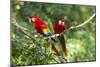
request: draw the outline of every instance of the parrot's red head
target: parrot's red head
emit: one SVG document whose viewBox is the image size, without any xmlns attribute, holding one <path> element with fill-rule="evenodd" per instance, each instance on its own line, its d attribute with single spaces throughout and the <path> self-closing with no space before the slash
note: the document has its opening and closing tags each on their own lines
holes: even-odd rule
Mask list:
<svg viewBox="0 0 100 67">
<path fill-rule="evenodd" d="M 64 19 L 60 20 L 59 22 L 55 23 L 53 27 L 54 27 L 55 32 L 59 34 L 60 33 L 67 29 L 68 27 L 68 26 L 65 21 Z"/>
<path fill-rule="evenodd" d="M 58 23 L 60 24 L 58 25 L 64 26 L 65 22 L 64 22 L 60 20 Z"/>
<path fill-rule="evenodd" d="M 35 22 L 40 21 L 42 20 L 38 17 L 36 16 L 32 16 L 29 18 L 29 22 Z"/>
<path fill-rule="evenodd" d="M 29 22 L 34 22 L 38 19 L 40 19 L 36 16 L 32 16 L 29 18 Z"/>
<path fill-rule="evenodd" d="M 63 19 L 58 22 L 59 24 L 59 25 L 63 27 L 65 24 L 65 20 Z"/>
</svg>

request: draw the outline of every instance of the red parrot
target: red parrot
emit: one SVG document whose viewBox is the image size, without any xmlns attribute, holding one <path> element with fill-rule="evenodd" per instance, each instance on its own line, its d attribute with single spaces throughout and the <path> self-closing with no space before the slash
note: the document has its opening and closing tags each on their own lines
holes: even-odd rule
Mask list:
<svg viewBox="0 0 100 67">
<path fill-rule="evenodd" d="M 52 35 L 52 34 L 47 26 L 44 21 L 40 18 L 36 16 L 31 16 L 30 18 L 33 23 L 37 33 L 39 33 L 44 36 L 47 37 Z M 56 53 L 57 55 L 61 55 L 60 54 L 54 45 L 54 41 L 55 42 L 57 41 L 53 38 L 51 38 L 52 41 L 51 46 L 52 44 L 52 48 Z"/>
<path fill-rule="evenodd" d="M 58 36 L 58 38 L 59 40 L 62 45 L 61 45 L 65 56 L 67 56 L 67 52 L 65 42 L 64 35 L 62 34 L 59 33 L 61 33 L 68 28 L 68 26 L 65 21 L 64 19 L 61 20 L 58 22 L 54 24 L 53 28 L 55 32 L 55 34 L 61 34 Z"/>
</svg>

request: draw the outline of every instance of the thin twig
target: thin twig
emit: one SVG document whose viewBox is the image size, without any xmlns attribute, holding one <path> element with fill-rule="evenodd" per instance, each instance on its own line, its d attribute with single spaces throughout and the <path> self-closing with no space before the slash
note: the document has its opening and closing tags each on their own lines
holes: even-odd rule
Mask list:
<svg viewBox="0 0 100 67">
<path fill-rule="evenodd" d="M 91 17 L 81 24 L 80 24 L 76 26 L 71 26 L 70 29 L 78 28 L 83 26 L 88 23 L 94 18 L 96 14 L 94 13 Z"/>
<path fill-rule="evenodd" d="M 59 36 L 64 33 L 71 30 L 71 29 L 75 29 L 83 26 L 91 21 L 96 15 L 95 13 L 91 16 L 89 16 L 91 17 L 82 23 L 76 26 L 77 25 L 73 26 L 72 26 L 67 29 L 63 32 L 59 34 L 55 34 L 48 37 L 47 38 L 55 37 Z"/>
<path fill-rule="evenodd" d="M 60 62 L 53 57 L 52 59 L 59 64 L 60 63 L 62 62 Z"/>
</svg>

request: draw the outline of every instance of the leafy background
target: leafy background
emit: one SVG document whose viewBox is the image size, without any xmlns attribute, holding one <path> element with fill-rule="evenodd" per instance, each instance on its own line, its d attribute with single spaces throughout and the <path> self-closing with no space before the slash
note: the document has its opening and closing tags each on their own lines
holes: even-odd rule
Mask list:
<svg viewBox="0 0 100 67">
<path fill-rule="evenodd" d="M 95 12 L 96 8 L 95 6 L 83 5 L 77 5 L 65 4 L 47 3 L 29 2 L 17 1 L 13 0 L 11 6 L 11 18 L 15 19 L 18 24 L 28 29 L 32 32 L 35 32 L 35 30 L 33 26 L 33 24 L 29 23 L 28 18 L 29 17 L 33 15 L 37 16 L 41 18 L 46 21 L 46 23 L 53 34 L 53 32 L 54 32 L 52 28 L 53 24 L 59 21 L 62 17 L 66 17 L 67 18 L 67 22 L 69 27 L 74 25 L 82 23 L 86 20 Z M 20 31 L 17 27 L 12 24 L 11 25 L 11 60 L 11 64 L 14 65 L 27 65 L 44 64 L 53 64 L 57 63 L 52 59 L 53 55 L 53 53 L 50 48 L 50 46 L 45 40 L 40 37 L 35 37 L 37 36 L 33 34 L 32 37 L 39 43 L 43 46 L 44 46 L 44 48 L 40 48 L 36 46 L 38 44 L 36 44 L 28 37 Z M 68 56 L 64 58 L 68 59 L 67 60 L 67 62 L 76 62 L 91 61 L 95 61 L 96 59 L 96 45 L 95 41 L 96 33 L 95 35 L 96 29 L 96 20 L 94 17 L 89 23 L 85 25 L 80 28 L 72 30 L 69 31 L 64 34 L 66 42 L 66 47 L 68 50 Z M 60 48 L 62 47 L 57 47 Z M 57 46 L 59 46 L 58 44 Z"/>
</svg>

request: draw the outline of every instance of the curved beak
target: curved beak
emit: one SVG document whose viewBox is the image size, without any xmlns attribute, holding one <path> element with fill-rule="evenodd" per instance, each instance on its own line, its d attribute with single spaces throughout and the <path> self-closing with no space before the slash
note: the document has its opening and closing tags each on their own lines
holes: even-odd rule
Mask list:
<svg viewBox="0 0 100 67">
<path fill-rule="evenodd" d="M 31 18 L 28 18 L 30 24 L 31 22 L 32 24 L 32 22 Z"/>
</svg>

